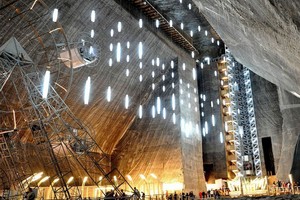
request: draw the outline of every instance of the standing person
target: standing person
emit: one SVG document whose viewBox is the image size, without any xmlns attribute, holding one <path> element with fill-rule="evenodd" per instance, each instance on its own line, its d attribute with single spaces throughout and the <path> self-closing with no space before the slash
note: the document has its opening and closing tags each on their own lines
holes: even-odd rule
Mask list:
<svg viewBox="0 0 300 200">
<path fill-rule="evenodd" d="M 178 200 L 178 196 L 175 190 L 174 195 L 174 200 Z"/>
<path fill-rule="evenodd" d="M 140 197 L 140 193 L 136 187 L 134 187 L 134 199 L 139 199 Z"/>
<path fill-rule="evenodd" d="M 32 188 L 29 187 L 28 190 L 27 194 L 27 198 L 25 199 L 30 200 L 34 200 L 36 197 L 34 191 L 33 192 Z"/>
</svg>

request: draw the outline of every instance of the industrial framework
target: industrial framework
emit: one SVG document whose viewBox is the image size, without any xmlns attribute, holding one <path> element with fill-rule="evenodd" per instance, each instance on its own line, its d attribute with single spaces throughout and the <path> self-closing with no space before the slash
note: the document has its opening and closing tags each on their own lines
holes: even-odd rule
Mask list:
<svg viewBox="0 0 300 200">
<path fill-rule="evenodd" d="M 250 175 L 261 176 L 262 174 L 257 132 L 253 101 L 251 85 L 250 74 L 249 70 L 236 61 L 227 48 L 226 49 L 225 56 L 228 64 L 227 68 L 228 74 L 229 94 L 231 101 L 231 111 L 233 122 L 234 142 L 236 158 L 236 165 L 241 176 L 242 175 Z"/>
</svg>

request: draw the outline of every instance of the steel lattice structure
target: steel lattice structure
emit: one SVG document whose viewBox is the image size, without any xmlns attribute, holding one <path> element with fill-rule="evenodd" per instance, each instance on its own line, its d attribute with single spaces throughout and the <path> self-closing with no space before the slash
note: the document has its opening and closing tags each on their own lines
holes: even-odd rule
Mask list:
<svg viewBox="0 0 300 200">
<path fill-rule="evenodd" d="M 228 73 L 230 93 L 232 112 L 233 121 L 234 127 L 234 136 L 236 153 L 237 161 L 237 167 L 240 173 L 244 174 L 244 157 L 248 156 L 252 157 L 254 170 L 256 176 L 261 176 L 262 174 L 261 166 L 256 125 L 254 109 L 250 76 L 249 70 L 236 61 L 227 48 L 226 50 L 226 59 L 228 63 Z"/>
</svg>

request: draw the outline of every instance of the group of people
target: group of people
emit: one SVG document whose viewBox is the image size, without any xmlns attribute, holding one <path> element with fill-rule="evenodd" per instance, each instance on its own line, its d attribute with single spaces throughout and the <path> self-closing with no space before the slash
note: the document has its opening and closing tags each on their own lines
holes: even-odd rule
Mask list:
<svg viewBox="0 0 300 200">
<path fill-rule="evenodd" d="M 119 194 L 113 190 L 106 192 L 105 197 L 104 199 L 106 200 L 113 199 L 117 199 L 124 200 L 129 198 L 131 196 L 127 196 L 123 189 L 121 189 Z M 133 195 L 132 195 L 134 199 L 134 200 L 139 199 L 145 199 L 145 193 L 141 192 L 139 192 L 139 191 L 135 186 L 133 189 Z"/>
<path fill-rule="evenodd" d="M 197 199 L 192 190 L 188 193 L 184 193 L 178 194 L 176 192 L 169 194 L 167 190 L 166 192 L 166 199 L 169 200 L 193 200 Z M 212 198 L 216 199 L 220 199 L 220 191 L 218 190 L 209 190 L 206 192 L 199 192 L 199 198 L 201 199 Z"/>
</svg>

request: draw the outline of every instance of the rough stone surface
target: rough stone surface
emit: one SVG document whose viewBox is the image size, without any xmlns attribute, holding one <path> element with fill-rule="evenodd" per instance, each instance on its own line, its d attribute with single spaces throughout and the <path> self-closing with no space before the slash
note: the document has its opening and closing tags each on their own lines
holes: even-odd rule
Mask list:
<svg viewBox="0 0 300 200">
<path fill-rule="evenodd" d="M 242 1 L 244 0 L 229 1 L 209 0 L 194 0 L 194 2 L 223 40 L 238 61 L 250 69 L 257 74 L 274 83 L 278 86 L 289 91 L 294 91 L 300 94 L 300 70 L 299 66 L 300 58 L 300 36 L 299 32 L 300 26 L 300 19 L 299 14 L 300 2 L 291 0 L 282 1 L 274 0 Z"/>
<path fill-rule="evenodd" d="M 281 156 L 279 162 L 278 170 L 277 175 L 278 179 L 283 180 L 288 180 L 288 174 L 290 174 L 292 167 L 294 156 L 299 154 L 295 154 L 296 145 L 300 134 L 300 123 L 299 125 L 300 117 L 300 99 L 291 94 L 285 90 L 279 89 L 279 93 L 280 107 L 282 115 L 283 120 L 282 131 L 282 147 Z M 299 181 L 299 171 L 295 175 L 297 174 L 296 181 Z"/>
<path fill-rule="evenodd" d="M 208 125 L 208 133 L 203 138 L 203 158 L 204 166 L 212 165 L 213 169 L 211 169 L 212 171 L 205 169 L 205 176 L 208 183 L 214 183 L 215 179 L 223 178 L 228 179 L 225 147 L 225 143 L 224 145 L 225 138 L 223 134 L 223 143 L 221 143 L 220 138 L 220 132 L 224 133 L 224 129 L 222 115 L 222 102 L 220 99 L 220 81 L 218 76 L 215 76 L 215 72 L 218 72 L 217 66 L 217 62 L 213 62 L 209 65 L 205 64 L 203 68 L 204 69 L 198 68 L 199 72 L 199 77 L 198 83 L 202 97 L 202 99 L 200 95 L 200 104 L 203 104 L 203 109 L 200 105 L 200 112 L 204 114 L 204 117 L 201 113 L 201 121 L 202 135 L 205 128 L 205 121 Z M 212 114 L 215 118 L 215 126 L 212 125 Z M 219 104 L 217 103 L 219 99 Z M 213 104 L 213 107 L 210 106 Z"/>
<path fill-rule="evenodd" d="M 271 137 L 273 156 L 274 156 L 275 174 L 277 171 L 281 154 L 282 146 L 282 119 L 281 112 L 279 106 L 279 102 L 278 93 L 276 85 L 275 85 L 261 77 L 251 72 L 251 80 L 253 95 L 253 99 L 254 105 L 257 130 L 259 141 L 260 155 L 262 164 L 263 174 L 267 174 L 265 168 L 265 162 L 262 144 L 262 138 L 267 137 Z"/>
</svg>

